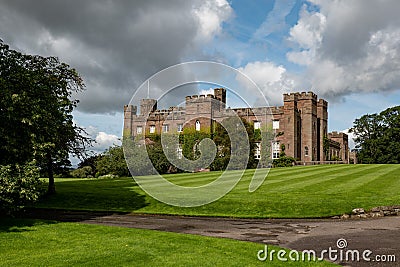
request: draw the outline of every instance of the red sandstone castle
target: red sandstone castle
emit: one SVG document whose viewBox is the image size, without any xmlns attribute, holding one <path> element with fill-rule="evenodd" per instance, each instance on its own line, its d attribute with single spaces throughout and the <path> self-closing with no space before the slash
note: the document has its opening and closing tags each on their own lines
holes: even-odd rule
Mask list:
<svg viewBox="0 0 400 267">
<path fill-rule="evenodd" d="M 147 133 L 154 134 L 160 134 L 164 132 L 182 132 L 185 127 L 192 127 L 198 131 L 212 131 L 214 122 L 220 122 L 227 117 L 229 112 L 235 111 L 239 116 L 254 125 L 255 130 L 270 124 L 276 136 L 272 142 L 270 151 L 272 159 L 278 158 L 284 143 L 286 155 L 305 163 L 315 163 L 334 159 L 349 163 L 348 137 L 345 133 L 327 132 L 328 120 L 327 101 L 317 98 L 317 94 L 310 92 L 283 94 L 284 105 L 279 107 L 238 108 L 232 109 L 226 109 L 226 90 L 222 88 L 213 89 L 215 94 L 186 96 L 185 107 L 172 107 L 167 110 L 157 110 L 157 101 L 153 99 L 142 99 L 140 103 L 140 113 L 137 115 L 137 107 L 130 105 L 124 106 L 124 136 L 134 136 Z M 259 142 L 255 154 L 256 158 L 261 159 Z M 324 138 L 329 145 L 324 147 Z"/>
</svg>

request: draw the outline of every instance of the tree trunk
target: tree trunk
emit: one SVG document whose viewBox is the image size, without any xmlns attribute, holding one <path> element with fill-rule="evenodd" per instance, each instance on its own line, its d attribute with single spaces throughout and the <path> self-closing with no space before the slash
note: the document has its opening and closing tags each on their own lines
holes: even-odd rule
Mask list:
<svg viewBox="0 0 400 267">
<path fill-rule="evenodd" d="M 55 185 L 53 169 L 53 163 L 52 158 L 50 153 L 48 153 L 47 156 L 47 168 L 49 181 L 48 185 L 48 189 L 47 194 L 55 194 L 56 190 L 55 189 Z"/>
</svg>

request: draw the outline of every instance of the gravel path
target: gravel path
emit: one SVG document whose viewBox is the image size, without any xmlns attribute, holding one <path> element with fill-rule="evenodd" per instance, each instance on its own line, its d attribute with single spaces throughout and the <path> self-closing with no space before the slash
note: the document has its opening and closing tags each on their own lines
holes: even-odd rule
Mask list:
<svg viewBox="0 0 400 267">
<path fill-rule="evenodd" d="M 400 217 L 396 216 L 373 219 L 342 220 L 336 219 L 239 219 L 204 217 L 196 217 L 153 215 L 139 215 L 116 213 L 51 210 L 31 210 L 25 215 L 32 218 L 50 219 L 54 220 L 123 227 L 149 229 L 172 232 L 192 234 L 241 240 L 276 245 L 297 250 L 315 250 L 319 253 L 323 249 L 337 249 L 337 239 L 344 238 L 347 242 L 347 249 L 363 251 L 368 249 L 373 252 L 371 258 L 378 254 L 385 255 L 395 255 L 397 262 L 386 263 L 370 262 L 346 262 L 334 261 L 347 266 L 400 266 Z"/>
</svg>

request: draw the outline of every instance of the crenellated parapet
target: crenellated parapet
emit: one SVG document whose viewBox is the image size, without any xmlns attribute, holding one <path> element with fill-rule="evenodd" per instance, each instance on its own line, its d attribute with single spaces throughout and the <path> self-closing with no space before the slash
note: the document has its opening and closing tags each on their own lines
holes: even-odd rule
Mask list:
<svg viewBox="0 0 400 267">
<path fill-rule="evenodd" d="M 319 99 L 317 103 L 318 107 L 322 107 L 327 108 L 328 104 L 328 102 L 327 101 L 323 99 Z"/>
<path fill-rule="evenodd" d="M 302 93 L 298 93 L 298 100 L 313 100 L 317 101 L 317 95 L 315 93 L 311 92 L 300 92 Z"/>
</svg>

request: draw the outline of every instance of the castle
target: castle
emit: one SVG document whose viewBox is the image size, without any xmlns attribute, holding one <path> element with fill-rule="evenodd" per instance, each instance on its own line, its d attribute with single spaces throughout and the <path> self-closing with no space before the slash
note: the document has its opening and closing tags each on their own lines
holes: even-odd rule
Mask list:
<svg viewBox="0 0 400 267">
<path fill-rule="evenodd" d="M 203 130 L 212 131 L 214 121 L 220 122 L 227 117 L 227 111 L 234 111 L 240 117 L 254 125 L 254 129 L 260 129 L 268 124 L 272 126 L 275 135 L 270 151 L 272 160 L 278 158 L 284 144 L 285 155 L 293 157 L 303 164 L 315 164 L 330 160 L 339 160 L 345 163 L 349 162 L 348 136 L 344 133 L 327 133 L 328 121 L 327 101 L 320 99 L 312 92 L 291 93 L 283 95 L 284 105 L 279 107 L 236 108 L 234 109 L 226 108 L 226 90 L 222 88 L 215 88 L 214 94 L 186 96 L 185 107 L 171 107 L 167 110 L 157 110 L 157 101 L 153 99 L 141 99 L 139 115 L 136 105 L 124 105 L 124 136 L 134 136 L 142 134 L 160 134 L 164 132 L 182 132 L 185 127 L 192 127 L 198 131 Z M 256 158 L 261 159 L 259 142 L 255 154 Z"/>
</svg>

